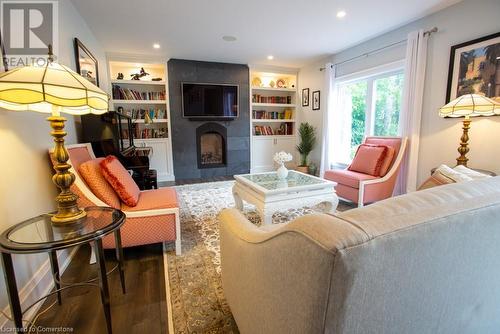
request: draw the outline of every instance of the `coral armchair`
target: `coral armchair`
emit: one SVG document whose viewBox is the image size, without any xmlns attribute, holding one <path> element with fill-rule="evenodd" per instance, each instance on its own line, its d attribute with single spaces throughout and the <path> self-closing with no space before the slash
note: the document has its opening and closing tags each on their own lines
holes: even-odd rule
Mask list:
<svg viewBox="0 0 500 334">
<path fill-rule="evenodd" d="M 69 162 L 72 166 L 71 170 L 75 175 L 75 181 L 70 190 L 79 196 L 78 203 L 79 207 L 98 206 L 110 206 L 123 211 L 126 216 L 126 221 L 121 230 L 123 247 L 128 247 L 170 241 L 175 241 L 176 254 L 181 255 L 181 238 L 180 229 L 179 206 L 176 191 L 172 188 L 163 188 L 151 190 L 141 191 L 137 205 L 131 208 L 118 200 L 114 201 L 106 200 L 102 195 L 105 191 L 106 185 L 102 186 L 101 196 L 99 197 L 92 191 L 83 178 L 79 171 L 79 167 L 85 162 L 96 159 L 90 143 L 66 146 L 70 157 Z M 103 241 L 104 248 L 115 248 L 114 238 L 105 237 Z M 109 194 L 108 198 L 112 196 L 116 194 Z M 109 203 L 107 205 L 103 200 Z"/>
<path fill-rule="evenodd" d="M 367 144 L 388 146 L 394 149 L 394 153 L 389 164 L 389 167 L 385 175 L 379 176 L 375 176 L 361 173 L 347 169 L 343 170 L 330 170 L 325 172 L 324 178 L 337 183 L 336 190 L 338 196 L 356 203 L 360 207 L 367 203 L 370 203 L 386 199 L 392 196 L 407 145 L 407 137 L 367 137 L 364 143 Z"/>
</svg>

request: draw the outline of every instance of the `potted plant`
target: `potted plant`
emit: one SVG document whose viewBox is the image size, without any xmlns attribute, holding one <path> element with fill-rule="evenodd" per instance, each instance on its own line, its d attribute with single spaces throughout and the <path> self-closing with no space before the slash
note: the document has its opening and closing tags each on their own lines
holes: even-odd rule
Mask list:
<svg viewBox="0 0 500 334">
<path fill-rule="evenodd" d="M 296 148 L 300 154 L 300 164 L 297 168 L 297 170 L 304 173 L 308 173 L 308 157 L 310 153 L 314 148 L 316 144 L 316 139 L 315 128 L 307 122 L 305 123 L 301 123 L 299 129 L 300 143 L 296 147 Z"/>
</svg>

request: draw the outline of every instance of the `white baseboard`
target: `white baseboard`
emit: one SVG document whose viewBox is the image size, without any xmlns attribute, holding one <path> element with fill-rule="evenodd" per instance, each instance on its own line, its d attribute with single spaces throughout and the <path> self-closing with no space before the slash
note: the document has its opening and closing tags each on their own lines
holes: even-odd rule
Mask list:
<svg viewBox="0 0 500 334">
<path fill-rule="evenodd" d="M 40 267 L 33 276 L 19 291 L 19 297 L 22 310 L 43 296 L 47 294 L 54 288 L 54 284 L 52 276 L 52 272 L 49 260 L 48 258 Z M 68 255 L 68 251 L 59 252 L 58 257 L 61 276 L 66 269 L 75 255 L 80 246 L 72 248 Z M 23 315 L 23 319 L 31 321 L 37 313 L 40 308 L 43 304 L 43 301 L 41 301 L 31 308 L 28 312 Z M 0 313 L 0 330 L 14 327 L 14 323 Z M 11 315 L 10 306 L 8 305 L 1 308 L 6 314 Z"/>
</svg>

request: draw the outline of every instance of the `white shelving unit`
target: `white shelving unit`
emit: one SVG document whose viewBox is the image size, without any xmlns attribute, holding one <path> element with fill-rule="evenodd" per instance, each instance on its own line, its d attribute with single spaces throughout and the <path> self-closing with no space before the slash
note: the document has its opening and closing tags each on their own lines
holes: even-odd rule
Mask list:
<svg viewBox="0 0 500 334">
<path fill-rule="evenodd" d="M 250 94 L 252 98 L 251 103 L 251 173 L 265 172 L 275 170 L 273 159 L 275 153 L 281 151 L 292 153 L 294 160 L 289 164 L 288 168 L 293 168 L 296 164 L 296 140 L 297 126 L 296 122 L 297 116 L 297 104 L 299 103 L 297 91 L 297 72 L 288 72 L 260 71 L 256 69 L 252 69 L 250 73 L 250 81 L 251 85 Z M 285 87 L 276 87 L 277 83 L 281 78 L 285 83 Z M 263 128 L 271 129 L 271 134 L 258 130 Z M 285 134 L 281 132 L 284 127 L 288 130 Z"/>
<path fill-rule="evenodd" d="M 151 147 L 152 151 L 150 158 L 150 167 L 157 170 L 158 181 L 171 181 L 175 179 L 173 169 L 170 115 L 168 96 L 168 81 L 166 67 L 166 62 L 156 59 L 145 60 L 140 57 L 119 55 L 118 57 L 108 56 L 108 67 L 110 78 L 114 78 L 110 81 L 110 91 L 113 98 L 111 102 L 115 112 L 121 107 L 125 113 L 137 112 L 142 109 L 146 113 L 150 113 L 153 123 L 147 125 L 144 119 L 144 115 L 139 111 L 139 116 L 132 121 L 137 129 L 138 136 L 134 133 L 127 135 L 134 135 L 134 144 L 139 147 L 144 146 Z M 140 93 L 153 92 L 157 93 L 164 92 L 165 100 L 119 99 L 116 95 L 116 90 L 117 86 L 123 89 L 133 90 Z M 138 80 L 127 80 L 131 74 L 139 72 L 142 66 L 149 75 Z M 124 79 L 122 80 L 116 79 L 119 73 L 123 73 Z M 161 78 L 162 80 L 152 82 L 151 78 Z M 153 115 L 161 113 L 163 117 L 158 118 Z"/>
</svg>

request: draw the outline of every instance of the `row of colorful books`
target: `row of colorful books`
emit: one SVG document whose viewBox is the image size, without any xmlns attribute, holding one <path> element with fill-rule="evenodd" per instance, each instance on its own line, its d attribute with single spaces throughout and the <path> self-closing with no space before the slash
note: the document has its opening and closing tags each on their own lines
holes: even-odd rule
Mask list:
<svg viewBox="0 0 500 334">
<path fill-rule="evenodd" d="M 136 127 L 133 131 L 134 139 L 142 139 L 163 138 L 168 138 L 168 129 L 166 128 L 161 128 L 153 129 L 155 128 L 143 129 L 139 129 L 139 127 Z M 128 139 L 130 135 L 128 130 L 124 129 L 123 131 L 122 129 L 122 138 L 124 139 Z"/>
<path fill-rule="evenodd" d="M 145 115 L 148 114 L 151 119 L 166 119 L 167 115 L 166 110 L 159 108 L 151 108 L 147 109 L 124 109 L 120 112 L 134 119 L 145 119 Z"/>
<path fill-rule="evenodd" d="M 267 103 L 286 104 L 292 104 L 292 97 L 290 96 L 262 96 L 258 94 L 253 94 L 252 97 L 252 102 L 255 103 Z"/>
<path fill-rule="evenodd" d="M 293 123 L 282 123 L 279 128 L 274 128 L 270 126 L 254 126 L 254 135 L 258 136 L 275 135 L 293 135 Z"/>
<path fill-rule="evenodd" d="M 293 112 L 291 109 L 287 109 L 283 111 L 273 111 L 257 110 L 253 110 L 253 119 L 292 119 L 293 117 Z"/>
<path fill-rule="evenodd" d="M 165 100 L 166 95 L 164 91 L 156 92 L 140 92 L 136 90 L 121 87 L 117 85 L 113 85 L 112 96 L 113 94 L 113 99 L 122 100 Z"/>
</svg>

